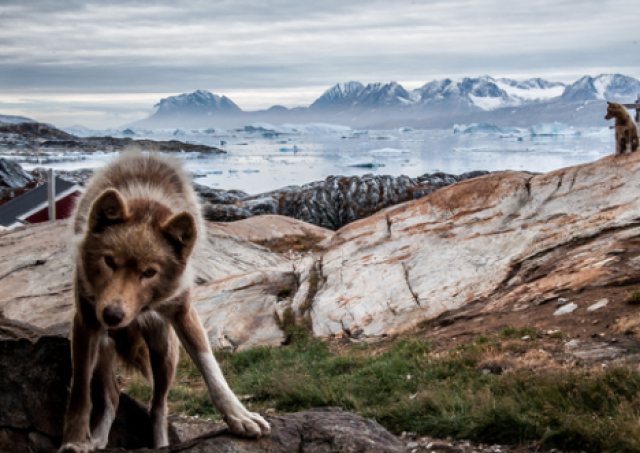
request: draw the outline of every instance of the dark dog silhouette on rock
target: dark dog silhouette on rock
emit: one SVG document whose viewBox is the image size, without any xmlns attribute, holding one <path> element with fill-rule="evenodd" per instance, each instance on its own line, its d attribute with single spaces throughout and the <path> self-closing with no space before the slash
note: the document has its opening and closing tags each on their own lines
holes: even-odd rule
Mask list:
<svg viewBox="0 0 640 453">
<path fill-rule="evenodd" d="M 606 120 L 615 119 L 615 132 L 616 148 L 615 155 L 623 154 L 628 148 L 632 152 L 637 150 L 639 145 L 639 136 L 637 126 L 632 118 L 623 105 L 613 102 L 607 102 L 607 114 L 605 117 Z"/>
</svg>

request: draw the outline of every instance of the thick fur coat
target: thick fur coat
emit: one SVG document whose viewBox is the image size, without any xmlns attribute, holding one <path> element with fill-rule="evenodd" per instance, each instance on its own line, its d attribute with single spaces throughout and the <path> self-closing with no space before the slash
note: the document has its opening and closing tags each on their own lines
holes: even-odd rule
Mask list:
<svg viewBox="0 0 640 453">
<path fill-rule="evenodd" d="M 613 102 L 607 102 L 607 113 L 604 119 L 615 119 L 615 136 L 616 146 L 615 155 L 622 154 L 628 151 L 632 152 L 637 150 L 639 145 L 639 140 L 638 127 L 631 116 L 623 105 Z"/>
<path fill-rule="evenodd" d="M 116 356 L 120 356 L 126 365 L 139 371 L 153 383 L 151 407 L 154 447 L 168 446 L 166 426 L 166 399 L 174 374 L 178 357 L 179 340 L 202 374 L 214 403 L 234 433 L 254 437 L 267 434 L 270 426 L 257 414 L 248 412 L 230 390 L 213 356 L 204 330 L 190 300 L 190 290 L 193 279 L 193 256 L 206 232 L 197 197 L 179 161 L 156 154 L 132 153 L 123 154 L 92 178 L 77 205 L 73 222 L 73 245 L 75 252 L 75 298 L 76 310 L 72 331 L 73 376 L 60 452 L 82 453 L 105 447 L 118 404 L 118 390 L 114 370 Z"/>
</svg>

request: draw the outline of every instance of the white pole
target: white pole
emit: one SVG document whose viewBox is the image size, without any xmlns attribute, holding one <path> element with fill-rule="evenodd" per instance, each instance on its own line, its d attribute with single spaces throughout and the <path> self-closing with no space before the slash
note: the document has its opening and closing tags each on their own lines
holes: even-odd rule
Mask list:
<svg viewBox="0 0 640 453">
<path fill-rule="evenodd" d="M 56 211 L 55 200 L 56 196 L 55 185 L 55 176 L 54 171 L 51 167 L 48 171 L 48 198 L 49 208 L 48 212 L 50 221 L 56 219 Z"/>
</svg>

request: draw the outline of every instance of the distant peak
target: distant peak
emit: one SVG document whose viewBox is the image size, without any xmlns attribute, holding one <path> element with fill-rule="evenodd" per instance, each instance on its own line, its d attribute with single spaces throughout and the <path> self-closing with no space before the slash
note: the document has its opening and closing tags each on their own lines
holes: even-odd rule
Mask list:
<svg viewBox="0 0 640 453">
<path fill-rule="evenodd" d="M 161 99 L 159 103 L 154 106 L 158 109 L 155 115 L 198 115 L 205 114 L 209 115 L 214 114 L 234 112 L 240 112 L 241 110 L 235 103 L 225 96 L 220 96 L 203 89 L 199 89 L 191 93 L 186 93 Z"/>
</svg>

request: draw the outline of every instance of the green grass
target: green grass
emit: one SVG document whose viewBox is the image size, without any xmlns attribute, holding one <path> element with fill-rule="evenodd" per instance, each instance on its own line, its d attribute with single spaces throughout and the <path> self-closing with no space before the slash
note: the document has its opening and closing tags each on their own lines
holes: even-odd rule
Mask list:
<svg viewBox="0 0 640 453">
<path fill-rule="evenodd" d="M 531 329 L 506 329 L 494 337 L 478 337 L 474 342 L 437 355 L 431 352 L 429 343 L 419 339 L 401 340 L 386 351 L 374 354 L 362 345 L 341 355 L 332 352 L 326 344 L 312 339 L 301 329 L 296 331 L 290 345 L 277 348 L 256 348 L 238 353 L 216 353 L 217 357 L 234 391 L 240 395 L 250 394 L 256 400 L 249 404 L 252 411 L 273 407 L 282 412 L 292 412 L 320 406 L 338 406 L 376 420 L 392 432 L 410 431 L 441 438 L 449 437 L 490 443 L 517 444 L 526 441 L 540 441 L 545 448 L 594 452 L 623 452 L 640 451 L 640 373 L 628 367 L 613 367 L 602 370 L 542 366 L 532 373 L 527 363 L 498 375 L 483 375 L 478 365 L 489 357 L 507 357 L 510 352 L 528 349 L 534 352 L 542 347 L 536 331 Z M 211 416 L 214 412 L 204 388 L 188 389 L 178 385 L 170 393 L 171 408 L 185 413 Z M 197 372 L 188 359 L 182 358 L 176 380 L 195 379 Z M 138 384 L 129 388 L 130 394 L 147 400 L 150 394 Z M 519 341 L 526 335 L 532 336 L 532 341 Z"/>
<path fill-rule="evenodd" d="M 629 294 L 625 300 L 626 303 L 631 304 L 640 304 L 640 291 L 636 290 Z"/>
</svg>

